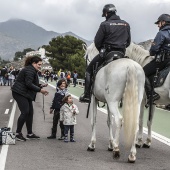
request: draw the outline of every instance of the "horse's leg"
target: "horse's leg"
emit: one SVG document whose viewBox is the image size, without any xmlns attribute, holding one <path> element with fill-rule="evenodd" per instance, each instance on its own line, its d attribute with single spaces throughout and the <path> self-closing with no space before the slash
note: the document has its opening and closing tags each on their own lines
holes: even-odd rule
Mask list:
<svg viewBox="0 0 170 170">
<path fill-rule="evenodd" d="M 128 157 L 128 162 L 131 163 L 135 163 L 136 159 L 136 152 L 137 154 L 136 147 L 136 143 L 137 135 L 138 127 L 137 127 L 134 137 L 134 138 L 131 149 L 130 154 Z M 141 112 L 142 114 L 143 115 L 144 110 L 144 103 L 142 99 L 141 106 L 139 102 L 138 107 L 138 116 L 140 116 L 141 116 Z M 143 116 L 141 118 L 139 117 L 139 120 L 140 124 L 139 127 L 143 129 L 143 120 Z M 140 130 L 141 133 L 144 131 Z M 141 136 L 140 136 L 141 138 L 143 137 Z M 139 137 L 138 140 L 139 142 Z M 141 121 L 140 119 L 141 119 L 142 119 Z"/>
<path fill-rule="evenodd" d="M 115 119 L 116 130 L 115 133 L 115 141 L 114 139 L 112 143 L 113 147 L 113 157 L 115 158 L 119 158 L 120 156 L 119 146 L 119 142 L 120 130 L 122 126 L 122 119 L 123 119 L 121 114 L 120 113 L 118 109 L 118 102 L 113 102 L 115 103 L 108 103 L 108 104 L 110 115 L 114 115 Z"/>
<path fill-rule="evenodd" d="M 136 146 L 137 148 L 141 148 L 143 144 L 143 121 L 144 113 L 145 101 L 145 97 L 142 101 L 140 109 L 139 122 L 139 126 L 138 137 L 136 142 Z"/>
<path fill-rule="evenodd" d="M 131 148 L 130 155 L 128 157 L 128 162 L 131 163 L 135 163 L 136 159 L 136 152 L 137 154 L 136 149 L 135 143 L 136 141 L 136 136 L 133 144 Z"/>
<path fill-rule="evenodd" d="M 96 99 L 94 95 L 92 95 L 91 102 L 90 110 L 91 116 L 91 120 L 92 132 L 91 143 L 89 145 L 87 150 L 89 151 L 93 151 L 95 150 L 96 136 L 96 122 L 97 108 L 97 103 Z"/>
<path fill-rule="evenodd" d="M 152 107 L 152 111 L 150 119 L 149 120 L 149 115 L 148 118 L 147 124 L 148 128 L 148 136 L 146 140 L 143 145 L 143 148 L 150 148 L 151 143 L 152 139 L 152 133 L 151 135 L 152 131 L 152 127 L 151 129 L 154 114 L 155 110 L 155 105 L 152 105 L 153 109 Z"/>
<path fill-rule="evenodd" d="M 107 124 L 109 128 L 109 140 L 108 151 L 113 151 L 113 139 L 114 141 L 113 136 L 113 120 L 111 112 L 109 111 L 109 107 L 107 107 L 108 115 L 107 120 Z"/>
</svg>

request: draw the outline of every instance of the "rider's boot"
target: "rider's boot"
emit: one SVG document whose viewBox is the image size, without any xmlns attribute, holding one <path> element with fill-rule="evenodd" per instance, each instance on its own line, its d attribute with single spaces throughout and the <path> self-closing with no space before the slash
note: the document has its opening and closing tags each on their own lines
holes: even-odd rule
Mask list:
<svg viewBox="0 0 170 170">
<path fill-rule="evenodd" d="M 147 97 L 148 102 L 147 103 L 149 102 L 151 95 L 152 90 L 152 86 L 150 82 L 149 78 L 146 77 L 145 82 L 145 90 Z M 153 94 L 152 99 L 153 97 L 153 102 L 159 99 L 160 97 L 160 95 L 153 90 Z"/>
<path fill-rule="evenodd" d="M 85 81 L 85 85 L 84 94 L 81 95 L 79 99 L 80 103 L 81 102 L 89 103 L 90 101 L 90 97 L 91 83 L 91 75 L 90 74 L 86 72 Z"/>
</svg>

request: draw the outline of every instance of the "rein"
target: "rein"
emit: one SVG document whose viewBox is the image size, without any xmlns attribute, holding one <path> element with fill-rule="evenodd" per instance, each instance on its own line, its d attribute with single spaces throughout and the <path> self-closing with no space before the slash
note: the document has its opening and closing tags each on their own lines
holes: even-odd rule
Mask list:
<svg viewBox="0 0 170 170">
<path fill-rule="evenodd" d="M 88 65 L 87 61 L 90 62 L 89 58 L 88 57 L 88 53 L 86 56 L 86 69 Z"/>
</svg>

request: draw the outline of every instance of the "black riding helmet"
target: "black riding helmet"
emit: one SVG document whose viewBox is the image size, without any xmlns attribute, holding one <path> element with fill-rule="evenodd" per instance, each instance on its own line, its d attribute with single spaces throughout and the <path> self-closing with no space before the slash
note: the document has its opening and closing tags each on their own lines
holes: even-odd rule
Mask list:
<svg viewBox="0 0 170 170">
<path fill-rule="evenodd" d="M 156 24 L 157 24 L 161 21 L 165 21 L 166 23 L 170 23 L 170 15 L 168 14 L 163 14 L 159 16 L 159 17 L 155 23 Z"/>
<path fill-rule="evenodd" d="M 103 12 L 102 17 L 105 17 L 105 14 L 108 13 L 116 12 L 116 7 L 112 4 L 106 4 L 103 8 Z"/>
</svg>

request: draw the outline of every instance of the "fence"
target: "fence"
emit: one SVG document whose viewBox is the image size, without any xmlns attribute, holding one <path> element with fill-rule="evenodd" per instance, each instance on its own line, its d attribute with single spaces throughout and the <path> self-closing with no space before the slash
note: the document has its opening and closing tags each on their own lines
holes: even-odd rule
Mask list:
<svg viewBox="0 0 170 170">
<path fill-rule="evenodd" d="M 83 79 L 77 79 L 77 85 L 82 86 L 80 87 L 84 87 L 85 83 L 85 80 Z M 73 78 L 71 78 L 71 84 L 73 84 Z"/>
</svg>

